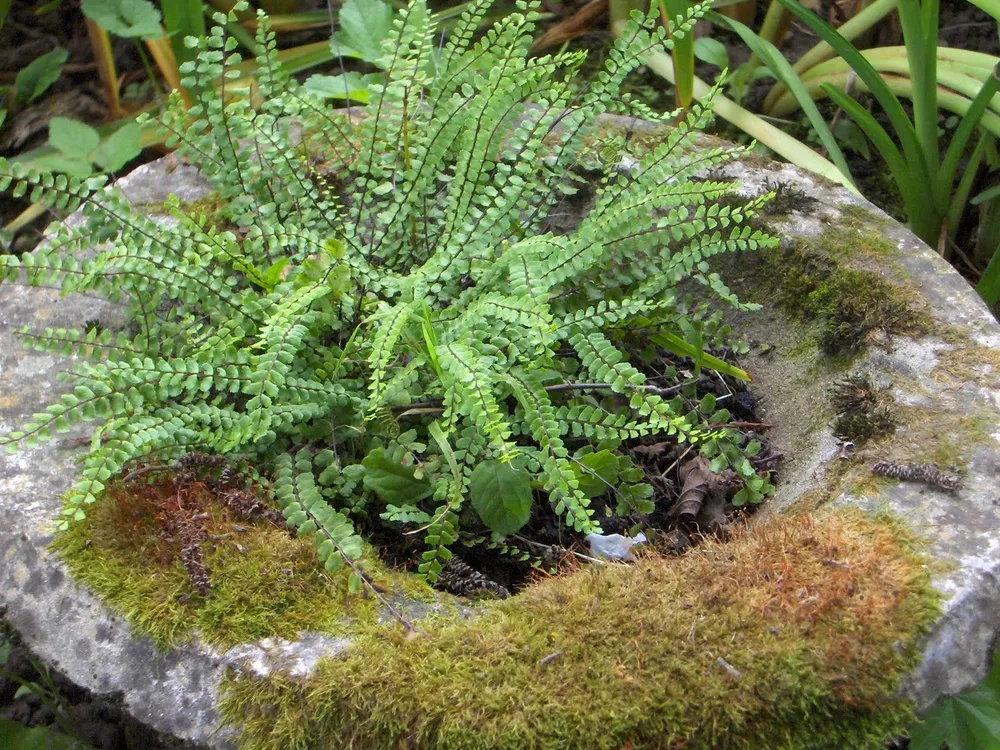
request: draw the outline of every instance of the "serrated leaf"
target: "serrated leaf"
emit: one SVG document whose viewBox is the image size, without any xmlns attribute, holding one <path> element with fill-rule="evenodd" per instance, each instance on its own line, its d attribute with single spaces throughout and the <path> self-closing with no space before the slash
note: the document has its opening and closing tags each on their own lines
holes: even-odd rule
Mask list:
<svg viewBox="0 0 1000 750">
<path fill-rule="evenodd" d="M 946 743 L 949 750 L 1000 750 L 1000 649 L 993 656 L 993 665 L 984 680 L 976 686 L 958 695 L 940 697 L 910 729 L 910 750 L 938 750 Z"/>
<path fill-rule="evenodd" d="M 130 161 L 138 156 L 142 150 L 140 143 L 141 135 L 141 127 L 136 123 L 131 121 L 117 130 L 101 142 L 92 158 L 104 171 L 113 172 L 120 170 Z"/>
<path fill-rule="evenodd" d="M 350 50 L 366 61 L 373 63 L 382 55 L 381 43 L 387 38 L 392 27 L 393 10 L 390 6 L 377 0 L 347 0 L 340 10 L 339 18 L 341 29 L 336 36 L 336 42 L 342 45 L 341 54 L 347 54 L 346 50 Z M 337 44 L 332 43 L 334 52 L 337 53 Z"/>
<path fill-rule="evenodd" d="M 397 506 L 392 504 L 387 504 L 385 512 L 380 513 L 380 518 L 389 522 L 404 523 L 414 523 L 423 524 L 428 523 L 433 519 L 429 514 L 413 505 L 409 504 L 401 506 Z"/>
<path fill-rule="evenodd" d="M 49 123 L 49 144 L 69 158 L 84 161 L 89 164 L 92 154 L 100 143 L 100 136 L 95 129 L 79 121 L 63 117 L 53 117 Z"/>
<path fill-rule="evenodd" d="M 161 15 L 158 9 L 148 0 L 82 0 L 81 8 L 85 15 L 107 31 L 120 37 L 148 39 L 163 37 L 163 31 L 160 25 Z"/>
<path fill-rule="evenodd" d="M 488 528 L 503 536 L 514 533 L 526 524 L 530 517 L 533 498 L 530 475 L 526 470 L 517 468 L 510 464 L 495 460 L 479 462 L 472 473 L 469 486 L 471 504 Z"/>
<path fill-rule="evenodd" d="M 579 482 L 579 489 L 586 497 L 591 498 L 605 494 L 617 484 L 619 477 L 618 456 L 609 450 L 603 450 L 582 456 L 577 460 L 579 465 L 574 462 L 573 469 Z"/>
</svg>

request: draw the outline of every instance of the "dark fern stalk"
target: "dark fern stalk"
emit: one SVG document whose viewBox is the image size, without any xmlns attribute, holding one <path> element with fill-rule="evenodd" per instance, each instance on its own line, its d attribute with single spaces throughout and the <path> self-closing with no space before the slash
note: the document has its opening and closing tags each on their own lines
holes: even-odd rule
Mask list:
<svg viewBox="0 0 1000 750">
<path fill-rule="evenodd" d="M 385 522 L 418 524 L 426 549 L 420 571 L 435 579 L 462 533 L 460 510 L 470 496 L 482 516 L 472 472 L 485 463 L 518 498 L 540 486 L 566 525 L 582 533 L 598 529 L 567 444 L 569 438 L 611 444 L 653 433 L 694 441 L 719 438 L 722 432 L 693 422 L 650 386 L 611 335 L 637 322 L 679 342 L 687 325 L 674 289 L 685 279 L 700 282 L 713 298 L 740 304 L 705 262 L 711 256 L 774 243 L 744 224 L 759 202 L 733 208 L 720 202 L 735 186 L 696 177 L 741 153 L 738 147 L 691 149 L 705 111 L 698 107 L 634 166 L 625 170 L 626 138 L 597 131 L 594 118 L 606 112 L 658 119 L 619 88 L 648 53 L 672 46 L 654 15 L 635 14 L 608 57 L 603 73 L 581 91 L 569 84 L 584 59 L 580 53 L 527 57 L 539 5 L 528 2 L 475 38 L 491 0 L 473 1 L 441 50 L 425 3 L 417 0 L 398 14 L 378 66 L 387 73 L 359 121 L 331 111 L 282 71 L 266 16 L 259 16 L 255 109 L 248 91 L 213 92 L 213 80 L 238 80 L 240 60 L 222 14 L 185 70 L 187 88 L 200 94 L 188 112 L 175 95 L 160 123 L 171 144 L 212 182 L 234 227 L 220 229 L 174 205 L 175 224 L 163 225 L 134 210 L 112 184 L 29 171 L 0 159 L 0 187 L 63 210 L 82 208 L 83 224 L 55 226 L 42 247 L 22 257 L 0 257 L 0 275 L 9 283 L 57 284 L 66 292 L 99 293 L 126 305 L 132 333 L 24 332 L 33 347 L 90 355 L 72 363 L 72 390 L 0 442 L 11 449 L 47 439 L 81 420 L 98 422 L 98 433 L 66 505 L 63 525 L 77 518 L 130 463 L 156 456 L 161 462 L 198 449 L 274 467 L 273 491 L 291 528 L 312 539 L 329 570 L 347 565 L 357 578 L 363 548 L 351 519 L 372 503 L 392 505 Z M 573 168 L 585 148 L 608 162 L 591 209 L 568 234 L 550 231 L 547 217 L 575 187 Z M 588 389 L 546 390 L 575 378 L 607 385 L 628 407 L 609 413 Z M 672 35 L 686 34 L 705 9 L 696 5 Z M 432 417 L 407 404 L 440 403 Z M 495 529 L 517 527 L 509 518 L 497 518 Z"/>
</svg>

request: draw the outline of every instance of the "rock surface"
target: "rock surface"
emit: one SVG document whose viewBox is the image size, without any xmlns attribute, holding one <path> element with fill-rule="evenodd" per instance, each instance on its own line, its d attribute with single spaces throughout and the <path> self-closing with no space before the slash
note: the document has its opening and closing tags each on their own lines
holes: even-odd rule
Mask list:
<svg viewBox="0 0 1000 750">
<path fill-rule="evenodd" d="M 942 438 L 966 450 L 965 488 L 954 496 L 915 483 L 876 485 L 876 493 L 862 492 L 865 464 L 842 459 L 845 449 L 832 433 L 828 388 L 848 373 L 841 367 L 820 367 L 817 359 L 790 355 L 802 333 L 776 308 L 746 318 L 746 335 L 770 346 L 770 353 L 755 352 L 747 363 L 776 430 L 773 440 L 788 457 L 774 507 L 779 510 L 804 503 L 850 503 L 898 512 L 927 534 L 934 558 L 950 565 L 937 573 L 936 583 L 947 598 L 946 612 L 929 641 L 923 664 L 909 686 L 920 705 L 975 684 L 986 672 L 990 647 L 1000 629 L 1000 509 L 1000 426 L 1000 327 L 964 280 L 913 235 L 843 189 L 825 186 L 797 169 L 738 164 L 726 171 L 743 182 L 745 192 L 756 194 L 779 183 L 793 184 L 818 201 L 807 215 L 795 214 L 773 225 L 784 237 L 822 237 L 826 228 L 843 220 L 845 205 L 872 211 L 873 228 L 899 248 L 892 258 L 860 258 L 876 273 L 905 278 L 908 287 L 937 325 L 933 336 L 887 339 L 853 364 L 853 371 L 870 374 L 889 389 L 900 407 L 928 417 L 903 426 L 890 445 L 890 459 L 919 459 L 930 449 L 916 438 L 939 413 Z M 234 666 L 262 675 L 278 670 L 301 675 L 320 657 L 342 648 L 343 642 L 311 635 L 296 643 L 269 640 L 218 654 L 197 641 L 162 654 L 68 578 L 60 562 L 46 551 L 52 520 L 59 514 L 61 494 L 70 486 L 81 447 L 71 444 L 75 434 L 0 459 L 0 604 L 28 644 L 77 683 L 100 693 L 121 692 L 129 712 L 154 728 L 196 743 L 222 748 L 230 743 L 218 726 L 215 692 L 225 667 Z M 5 284 L 0 285 L 0 433 L 15 429 L 61 392 L 55 376 L 66 366 L 51 355 L 22 350 L 13 331 L 23 326 L 80 326 L 90 318 L 113 319 L 115 307 L 95 298 L 60 298 L 56 291 Z M 162 160 L 138 169 L 119 183 L 132 201 L 156 205 L 171 193 L 193 201 L 207 189 L 194 170 Z"/>
</svg>

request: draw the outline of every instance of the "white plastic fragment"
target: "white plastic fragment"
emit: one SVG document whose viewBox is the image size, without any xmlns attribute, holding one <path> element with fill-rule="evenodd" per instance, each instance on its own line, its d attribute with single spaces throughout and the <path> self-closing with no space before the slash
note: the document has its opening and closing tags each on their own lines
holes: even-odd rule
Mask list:
<svg viewBox="0 0 1000 750">
<path fill-rule="evenodd" d="M 635 559 L 632 548 L 637 545 L 647 543 L 647 538 L 641 532 L 634 538 L 619 534 L 603 535 L 591 533 L 586 536 L 586 540 L 594 557 L 606 560 L 622 560 L 631 561 Z"/>
</svg>

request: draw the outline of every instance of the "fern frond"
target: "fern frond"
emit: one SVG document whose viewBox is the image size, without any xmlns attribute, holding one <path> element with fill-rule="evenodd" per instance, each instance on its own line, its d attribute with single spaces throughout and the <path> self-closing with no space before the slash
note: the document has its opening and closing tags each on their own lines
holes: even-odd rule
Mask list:
<svg viewBox="0 0 1000 750">
<path fill-rule="evenodd" d="M 287 454 L 280 455 L 276 462 L 275 480 L 272 485 L 272 489 L 290 528 L 300 537 L 312 537 L 319 558 L 329 572 L 340 570 L 344 565 L 360 558 L 363 551 L 362 539 L 356 534 L 350 519 L 330 507 L 325 501 L 315 483 L 312 454 L 302 449 L 293 457 Z"/>
</svg>

